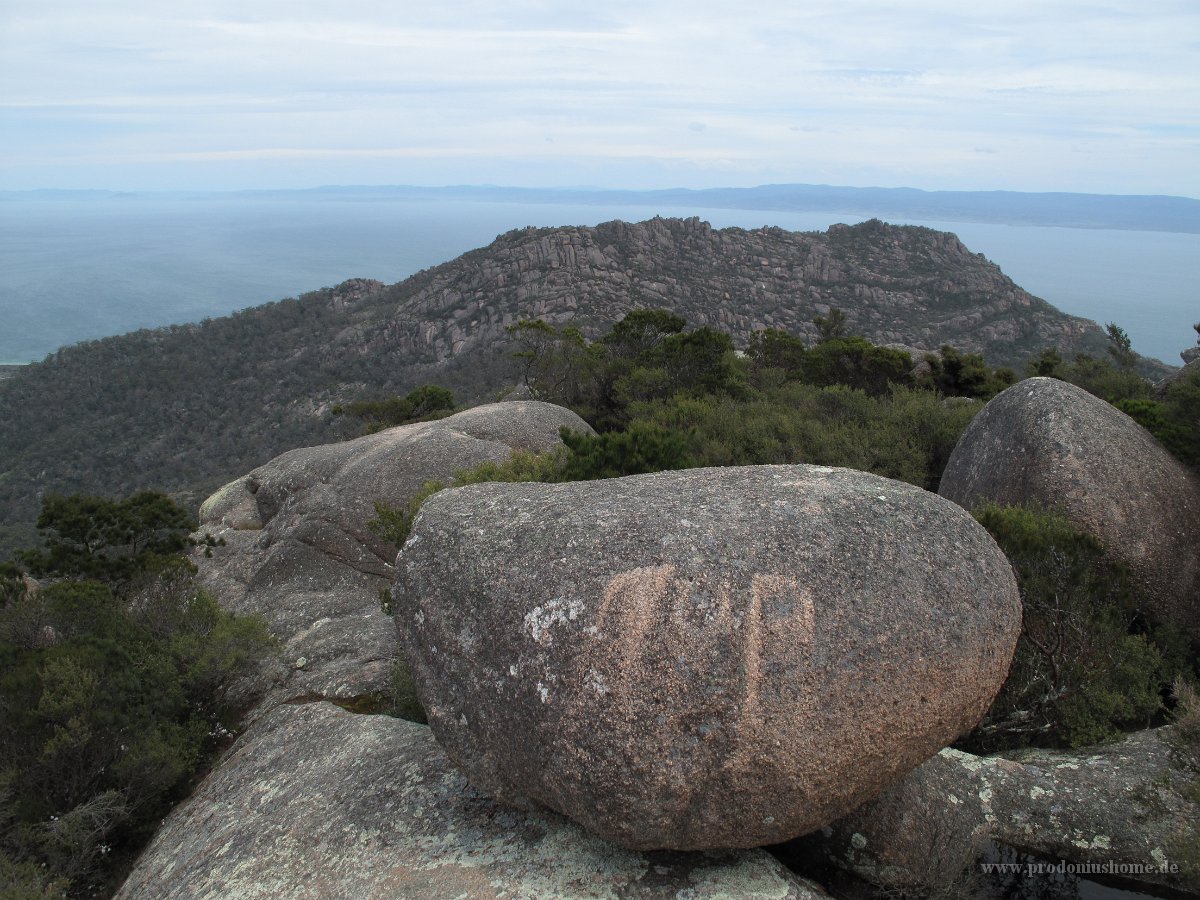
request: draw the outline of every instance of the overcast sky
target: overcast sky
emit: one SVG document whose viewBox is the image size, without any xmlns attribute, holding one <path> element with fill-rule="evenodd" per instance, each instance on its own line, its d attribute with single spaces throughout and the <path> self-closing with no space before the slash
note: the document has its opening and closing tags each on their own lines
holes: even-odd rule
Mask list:
<svg viewBox="0 0 1200 900">
<path fill-rule="evenodd" d="M 495 184 L 536 186 L 699 187 L 789 182 L 955 189 L 1055 190 L 1200 196 L 1200 0 L 760 0 L 754 3 L 710 3 L 703 0 L 611 0 L 587 5 L 531 0 L 422 2 L 222 0 L 0 0 L 0 188 L 197 188 L 304 187 L 325 184 Z"/>
</svg>

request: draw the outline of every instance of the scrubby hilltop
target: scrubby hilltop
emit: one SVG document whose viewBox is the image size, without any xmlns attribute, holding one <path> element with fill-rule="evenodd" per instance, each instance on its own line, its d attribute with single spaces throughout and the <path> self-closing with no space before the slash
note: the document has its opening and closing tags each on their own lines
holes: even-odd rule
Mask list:
<svg viewBox="0 0 1200 900">
<path fill-rule="evenodd" d="M 992 364 L 1018 365 L 1044 347 L 1103 353 L 1104 335 L 1094 323 L 1066 315 L 1017 287 L 994 264 L 971 252 L 952 234 L 874 221 L 819 233 L 712 228 L 698 218 L 512 231 L 487 246 L 391 286 L 363 279 L 198 324 L 139 332 L 68 347 L 0 382 L 0 524 L 31 521 L 45 491 L 123 493 L 152 484 L 197 500 L 224 481 L 289 448 L 343 437 L 329 407 L 349 397 L 404 390 L 433 379 L 454 387 L 463 399 L 480 399 L 505 381 L 505 326 L 528 317 L 575 324 L 592 337 L 635 307 L 664 307 L 697 325 L 716 325 L 742 344 L 753 330 L 772 326 L 812 338 L 812 318 L 835 306 L 845 309 L 850 330 L 872 340 L 934 349 L 944 343 L 985 354 Z"/>
</svg>

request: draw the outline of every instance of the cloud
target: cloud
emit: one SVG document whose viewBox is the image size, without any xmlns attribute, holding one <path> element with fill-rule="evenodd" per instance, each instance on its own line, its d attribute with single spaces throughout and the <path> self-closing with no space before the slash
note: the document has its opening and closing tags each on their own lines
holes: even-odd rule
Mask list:
<svg viewBox="0 0 1200 900">
<path fill-rule="evenodd" d="M 323 181 L 353 182 L 365 160 L 407 160 L 406 179 L 467 181 L 541 169 L 569 183 L 625 183 L 663 175 L 667 160 L 695 187 L 730 179 L 740 183 L 821 180 L 855 184 L 866 166 L 889 183 L 931 187 L 1002 187 L 1200 194 L 1200 175 L 1195 164 L 1200 113 L 1200 9 L 1190 0 L 1052 0 L 884 2 L 880 0 L 765 1 L 751 9 L 706 2 L 613 0 L 593 10 L 526 0 L 390 5 L 354 0 L 335 5 L 311 2 L 105 2 L 8 0 L 0 9 L 0 186 L 50 186 L 92 178 L 97 186 L 122 186 L 149 162 L 188 185 L 226 186 L 231 161 L 304 161 L 305 169 L 256 172 L 243 177 L 313 177 L 314 166 L 325 165 Z M 657 161 L 639 173 L 637 159 Z"/>
</svg>

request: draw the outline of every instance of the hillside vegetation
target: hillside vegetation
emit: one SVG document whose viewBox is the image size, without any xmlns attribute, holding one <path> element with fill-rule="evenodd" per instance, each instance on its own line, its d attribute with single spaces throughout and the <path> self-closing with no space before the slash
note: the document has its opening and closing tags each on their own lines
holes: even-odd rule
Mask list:
<svg viewBox="0 0 1200 900">
<path fill-rule="evenodd" d="M 194 521 L 165 495 L 148 491 L 118 502 L 85 495 L 49 498 L 38 523 L 45 549 L 25 553 L 21 566 L 42 580 L 34 583 L 10 564 L 0 565 L 0 897 L 41 898 L 109 896 L 164 815 L 183 797 L 231 737 L 243 710 L 229 698 L 228 688 L 275 648 L 262 619 L 229 614 L 192 582 L 195 569 L 183 556 Z"/>
<path fill-rule="evenodd" d="M 965 353 L 983 353 L 991 364 L 1020 367 L 1050 346 L 1069 359 L 1082 350 L 1103 355 L 1106 337 L 1096 324 L 1063 314 L 1014 285 L 996 266 L 965 248 L 952 234 L 874 222 L 817 233 L 712 228 L 698 220 L 654 220 L 638 224 L 611 222 L 592 228 L 523 229 L 503 235 L 492 244 L 391 286 L 359 280 L 199 324 L 144 331 L 68 347 L 0 382 L 0 547 L 25 541 L 44 494 L 86 491 L 118 496 L 150 486 L 166 490 L 190 507 L 223 482 L 292 447 L 335 440 L 347 434 L 346 419 L 332 415 L 332 407 L 347 401 L 406 392 L 435 380 L 469 401 L 493 395 L 507 380 L 508 326 L 532 318 L 556 327 L 569 323 L 593 339 L 632 309 L 652 306 L 723 331 L 735 347 L 747 347 L 754 331 L 777 328 L 810 343 L 819 336 L 813 320 L 840 306 L 849 334 L 931 350 L 950 343 Z"/>
</svg>

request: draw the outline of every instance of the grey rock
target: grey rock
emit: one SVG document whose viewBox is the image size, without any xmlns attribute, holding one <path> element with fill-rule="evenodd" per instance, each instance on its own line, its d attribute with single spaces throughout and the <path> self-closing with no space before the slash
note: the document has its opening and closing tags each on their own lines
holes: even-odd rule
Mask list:
<svg viewBox="0 0 1200 900">
<path fill-rule="evenodd" d="M 927 350 L 909 345 L 894 342 L 881 345 L 889 349 L 898 350 L 907 354 L 912 362 L 912 367 L 909 375 L 916 381 L 931 375 L 933 370 L 932 366 L 926 357 L 931 356 L 941 358 L 941 350 Z"/>
<path fill-rule="evenodd" d="M 212 900 L 266 898 L 277 900 L 432 898 L 759 898 L 775 900 L 818 900 L 827 896 L 819 887 L 796 876 L 762 850 L 720 854 L 636 854 L 613 847 L 553 813 L 522 814 L 503 808 L 473 790 L 450 765 L 425 726 L 380 716 L 358 716 L 319 702 L 276 707 L 239 739 L 220 765 L 186 802 L 172 812 L 116 896 L 122 900 Z"/>
<path fill-rule="evenodd" d="M 1200 481 L 1128 416 L 1078 387 L 1052 378 L 1032 378 L 1011 386 L 987 404 L 960 438 L 941 480 L 939 493 L 970 510 L 983 502 L 1035 505 L 1058 511 L 1099 542 L 1112 558 L 1126 565 L 1145 597 L 1149 613 L 1174 622 L 1200 639 Z"/>
<path fill-rule="evenodd" d="M 1185 361 L 1185 365 L 1173 371 L 1154 385 L 1154 396 L 1160 399 L 1170 391 L 1178 383 L 1193 376 L 1200 371 L 1200 346 L 1183 351 L 1180 355 Z"/>
<path fill-rule="evenodd" d="M 250 488 L 250 479 L 243 477 L 230 482 L 208 497 L 200 507 L 199 516 L 201 523 L 213 527 L 225 527 L 240 530 L 259 530 L 262 526 L 255 497 Z"/>
<path fill-rule="evenodd" d="M 1198 840 L 1194 830 L 1200 814 L 1195 798 L 1196 773 L 1180 763 L 1172 727 L 1136 733 L 1120 742 L 1073 752 L 1033 751 L 1012 759 L 997 757 L 982 758 L 951 749 L 943 751 L 855 813 L 803 841 L 838 865 L 876 884 L 892 887 L 943 887 L 957 882 L 974 868 L 985 841 L 997 841 L 1054 861 L 1162 867 L 1162 871 L 1143 872 L 1135 880 L 1192 890 L 1200 889 L 1200 873 L 1189 871 L 1181 854 L 1183 842 Z"/>
<path fill-rule="evenodd" d="M 201 530 L 226 544 L 194 555 L 201 582 L 227 610 L 263 615 L 283 647 L 283 664 L 263 671 L 255 683 L 241 686 L 249 698 L 269 692 L 275 701 L 306 696 L 349 698 L 387 691 L 398 650 L 392 620 L 381 612 L 379 594 L 392 583 L 394 549 L 365 526 L 375 515 L 375 501 L 401 506 L 429 480 L 449 481 L 456 472 L 486 461 L 505 461 L 515 449 L 544 450 L 559 446 L 559 426 L 587 432 L 592 430 L 574 413 L 545 402 L 515 402 L 477 407 L 437 421 L 403 426 L 346 442 L 289 451 L 218 491 L 201 508 Z M 304 667 L 294 665 L 303 656 Z"/>
<path fill-rule="evenodd" d="M 917 488 L 861 472 L 808 466 L 768 466 L 684 471 L 565 485 L 479 485 L 442 492 L 426 502 L 397 561 L 396 622 L 430 723 L 450 758 L 487 794 L 522 808 L 550 807 L 625 847 L 696 849 L 760 846 L 794 837 L 846 814 L 970 728 L 986 710 L 1007 672 L 1020 624 L 1020 606 L 1010 566 L 986 532 L 958 507 Z"/>
</svg>

